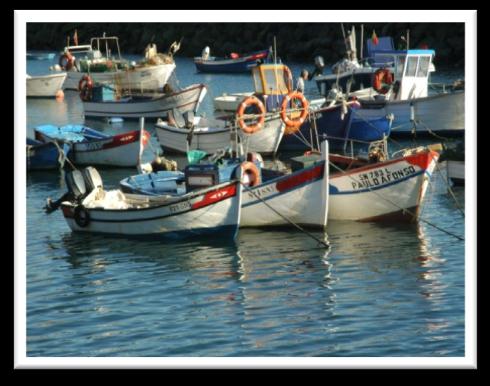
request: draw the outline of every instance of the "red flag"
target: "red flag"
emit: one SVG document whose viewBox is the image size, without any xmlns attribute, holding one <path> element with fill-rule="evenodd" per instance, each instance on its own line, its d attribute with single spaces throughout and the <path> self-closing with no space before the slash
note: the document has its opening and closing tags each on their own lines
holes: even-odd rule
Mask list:
<svg viewBox="0 0 490 386">
<path fill-rule="evenodd" d="M 372 41 L 374 45 L 378 45 L 379 41 L 379 40 L 374 30 L 373 29 L 372 40 Z"/>
<path fill-rule="evenodd" d="M 78 46 L 78 38 L 77 31 L 76 29 L 73 36 L 74 44 L 74 45 Z"/>
</svg>

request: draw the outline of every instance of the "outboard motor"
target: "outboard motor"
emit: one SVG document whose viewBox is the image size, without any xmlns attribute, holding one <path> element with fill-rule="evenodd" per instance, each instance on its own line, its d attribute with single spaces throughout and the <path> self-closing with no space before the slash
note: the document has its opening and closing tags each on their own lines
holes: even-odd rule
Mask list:
<svg viewBox="0 0 490 386">
<path fill-rule="evenodd" d="M 203 50 L 201 56 L 203 60 L 207 60 L 208 59 L 210 54 L 210 50 L 209 46 L 206 46 Z"/>
<path fill-rule="evenodd" d="M 86 167 L 83 171 L 83 177 L 85 184 L 87 193 L 91 192 L 95 189 L 101 187 L 99 188 L 103 188 L 103 184 L 102 179 L 98 171 L 93 167 Z"/>
<path fill-rule="evenodd" d="M 44 209 L 47 214 L 49 214 L 54 211 L 57 210 L 63 201 L 71 201 L 80 202 L 88 194 L 83 174 L 80 170 L 76 169 L 65 174 L 65 182 L 67 186 L 68 190 L 62 197 L 55 201 L 50 198 L 47 199 Z"/>
</svg>

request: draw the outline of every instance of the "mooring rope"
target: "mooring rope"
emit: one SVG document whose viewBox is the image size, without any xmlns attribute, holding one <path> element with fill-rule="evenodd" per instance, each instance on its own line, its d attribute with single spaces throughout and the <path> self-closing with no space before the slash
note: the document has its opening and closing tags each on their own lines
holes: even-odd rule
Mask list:
<svg viewBox="0 0 490 386">
<path fill-rule="evenodd" d="M 389 199 L 383 196 L 374 190 L 373 191 L 370 187 L 366 188 L 372 193 L 376 194 L 377 196 L 386 201 L 391 203 L 391 204 L 399 209 L 404 213 L 410 214 L 413 218 L 417 218 L 416 214 L 407 209 L 401 207 Z M 465 239 L 432 223 L 424 219 L 419 216 L 419 220 L 441 231 L 462 241 L 466 240 Z M 355 182 L 358 184 L 361 183 L 355 179 L 350 175 L 349 175 L 343 170 L 329 160 L 329 164 L 342 173 L 346 175 Z"/>
<path fill-rule="evenodd" d="M 253 194 L 255 198 L 256 198 L 260 201 L 275 213 L 290 224 L 292 225 L 302 232 L 322 245 L 326 248 L 330 248 L 330 244 L 326 242 L 321 240 L 300 226 L 284 215 L 282 214 L 271 206 L 263 199 L 241 181 L 240 180 L 240 184 L 249 192 Z M 327 167 L 327 165 L 324 166 Z"/>
</svg>

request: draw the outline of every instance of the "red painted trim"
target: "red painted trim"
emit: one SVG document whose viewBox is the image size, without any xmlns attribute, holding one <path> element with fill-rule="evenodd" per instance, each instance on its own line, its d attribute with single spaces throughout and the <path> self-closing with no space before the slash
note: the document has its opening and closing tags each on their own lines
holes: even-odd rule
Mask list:
<svg viewBox="0 0 490 386">
<path fill-rule="evenodd" d="M 139 141 L 140 137 L 140 132 L 141 131 L 137 130 L 136 131 L 132 131 L 127 133 L 120 134 L 113 137 L 112 141 L 107 143 L 103 145 L 101 150 L 106 149 L 122 146 L 135 142 Z"/>
<path fill-rule="evenodd" d="M 440 155 L 436 152 L 434 151 L 430 151 L 427 153 L 420 153 L 413 156 L 407 158 L 407 162 L 413 165 L 415 165 L 419 167 L 424 170 L 428 169 L 429 166 L 433 159 L 437 159 Z"/>
<path fill-rule="evenodd" d="M 322 175 L 324 171 L 324 163 L 297 175 L 293 175 L 285 180 L 279 181 L 276 185 L 276 189 L 280 192 L 292 189 L 297 186 L 316 179 Z"/>
<path fill-rule="evenodd" d="M 192 204 L 192 209 L 196 209 L 204 207 L 218 202 L 228 198 L 236 195 L 237 184 L 233 184 L 233 185 L 222 188 L 205 194 L 201 201 L 195 202 L 197 203 Z"/>
</svg>

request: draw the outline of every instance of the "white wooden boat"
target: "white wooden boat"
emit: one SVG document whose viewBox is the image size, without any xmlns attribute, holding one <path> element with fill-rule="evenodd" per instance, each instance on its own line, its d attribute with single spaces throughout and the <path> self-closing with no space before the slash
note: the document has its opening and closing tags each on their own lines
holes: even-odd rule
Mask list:
<svg viewBox="0 0 490 386">
<path fill-rule="evenodd" d="M 169 94 L 159 93 L 138 95 L 136 94 L 116 100 L 101 100 L 97 101 L 93 97 L 91 101 L 83 101 L 84 112 L 85 116 L 96 117 L 107 117 L 138 118 L 142 117 L 149 118 L 156 118 L 166 116 L 169 111 L 173 111 L 182 114 L 191 111 L 195 112 L 205 96 L 207 89 L 204 84 L 195 84 Z"/>
<path fill-rule="evenodd" d="M 317 161 L 310 166 L 294 171 L 288 174 L 276 174 L 275 178 L 264 179 L 266 169 L 262 169 L 262 183 L 250 188 L 245 188 L 242 206 L 242 215 L 240 223 L 241 227 L 276 226 L 291 225 L 283 216 L 297 224 L 322 228 L 326 227 L 329 201 L 329 193 L 328 184 L 329 178 L 328 155 L 328 141 L 323 141 L 321 156 L 317 156 Z M 271 206 L 275 211 L 271 210 Z"/>
<path fill-rule="evenodd" d="M 27 75 L 26 84 L 26 97 L 56 97 L 57 93 L 63 88 L 63 85 L 67 76 L 67 72 L 63 73 L 39 76 L 31 76 Z"/>
<path fill-rule="evenodd" d="M 228 147 L 230 143 L 230 137 L 233 123 L 224 119 L 220 119 L 206 118 L 197 116 L 193 118 L 191 129 L 184 126 L 178 127 L 174 125 L 170 125 L 168 121 L 160 120 L 155 126 L 157 137 L 162 148 L 166 151 L 172 153 L 185 153 L 189 150 L 201 150 L 211 154 L 221 149 Z M 238 129 L 238 134 L 246 151 L 252 151 L 267 154 L 272 154 L 276 152 L 284 132 L 284 124 L 281 120 L 279 114 L 273 114 L 266 118 L 263 127 L 258 131 L 252 134 L 248 134 Z"/>
<path fill-rule="evenodd" d="M 124 89 L 137 90 L 148 90 L 161 89 L 168 81 L 176 66 L 172 57 L 173 51 L 166 55 L 156 54 L 156 46 L 151 50 L 147 47 L 145 60 L 138 63 L 123 59 L 120 52 L 119 41 L 117 37 L 109 37 L 105 36 L 92 38 L 89 45 L 75 46 L 67 46 L 59 59 L 59 68 L 67 73 L 67 78 L 63 88 L 73 90 L 78 90 L 80 79 L 88 72 L 95 82 L 109 84 L 116 84 Z"/>
<path fill-rule="evenodd" d="M 123 193 L 119 190 L 103 191 L 102 182 L 89 182 L 88 186 L 94 186 L 93 190 L 89 190 L 82 178 L 77 178 L 77 187 L 72 189 L 71 199 L 67 199 L 60 204 L 63 214 L 70 228 L 74 231 L 133 236 L 144 236 L 154 238 L 158 236 L 169 237 L 190 237 L 215 234 L 224 239 L 234 239 L 237 235 L 241 211 L 242 188 L 238 180 L 233 181 L 189 191 L 183 194 L 153 196 L 153 197 Z"/>
<path fill-rule="evenodd" d="M 382 114 L 393 114 L 394 118 L 392 125 L 392 133 L 397 134 L 408 134 L 415 130 L 415 134 L 426 133 L 430 130 L 442 134 L 460 134 L 464 133 L 465 114 L 465 95 L 464 91 L 456 91 L 448 93 L 444 93 L 406 100 L 382 101 L 381 102 L 360 100 L 362 108 L 355 111 L 360 118 L 368 120 L 378 117 Z"/>
<path fill-rule="evenodd" d="M 140 163 L 140 158 L 146 144 L 149 139 L 149 133 L 143 130 L 143 136 L 141 136 L 141 131 L 137 130 L 111 136 L 81 125 L 67 125 L 62 127 L 58 127 L 51 125 L 42 125 L 34 128 L 35 138 L 40 141 L 47 142 L 58 141 L 58 142 L 70 144 L 71 150 L 69 158 L 74 164 L 81 165 L 99 165 L 123 167 L 134 167 Z"/>
<path fill-rule="evenodd" d="M 329 220 L 382 221 L 415 221 L 418 217 L 423 199 L 432 173 L 439 157 L 438 153 L 425 147 L 409 150 L 399 156 L 382 162 L 369 163 L 368 161 L 337 155 L 330 155 L 330 162 L 343 168 L 342 172 L 334 169 L 330 171 L 329 210 Z"/>
<path fill-rule="evenodd" d="M 90 75 L 95 82 L 107 84 L 116 84 L 121 88 L 138 91 L 145 90 L 161 89 L 168 81 L 177 65 L 173 64 L 165 64 L 150 66 L 129 67 L 127 70 L 122 70 L 116 71 L 95 73 L 90 71 Z M 68 71 L 66 81 L 64 85 L 64 89 L 74 90 L 78 90 L 78 86 L 81 79 L 85 73 L 77 71 Z"/>
<path fill-rule="evenodd" d="M 410 134 L 415 129 L 416 134 L 426 134 L 431 132 L 458 135 L 464 134 L 464 123 L 465 113 L 464 108 L 465 92 L 455 87 L 446 89 L 445 92 L 429 95 L 429 77 L 434 51 L 419 49 L 387 52 L 382 54 L 395 58 L 395 64 L 394 77 L 388 74 L 389 70 L 377 70 L 373 86 L 376 92 L 368 97 L 359 98 L 362 107 L 357 112 L 359 116 L 368 119 L 379 116 L 380 110 L 383 115 L 394 114 L 391 134 Z"/>
</svg>

